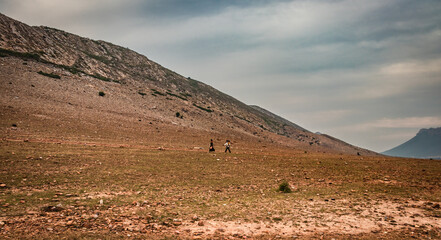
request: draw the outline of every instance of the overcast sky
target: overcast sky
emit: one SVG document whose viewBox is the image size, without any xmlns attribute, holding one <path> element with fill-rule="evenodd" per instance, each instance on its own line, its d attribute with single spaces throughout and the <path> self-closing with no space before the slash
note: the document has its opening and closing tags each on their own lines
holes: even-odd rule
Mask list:
<svg viewBox="0 0 441 240">
<path fill-rule="evenodd" d="M 0 0 L 0 12 L 30 25 L 43 25 L 57 28 L 83 36 L 107 41 L 135 50 L 160 64 L 181 74 L 204 82 L 248 104 L 259 105 L 309 130 L 330 134 L 352 144 L 377 151 L 383 151 L 402 143 L 415 135 L 420 128 L 441 127 L 441 0 L 435 0 L 208 0 Z"/>
</svg>

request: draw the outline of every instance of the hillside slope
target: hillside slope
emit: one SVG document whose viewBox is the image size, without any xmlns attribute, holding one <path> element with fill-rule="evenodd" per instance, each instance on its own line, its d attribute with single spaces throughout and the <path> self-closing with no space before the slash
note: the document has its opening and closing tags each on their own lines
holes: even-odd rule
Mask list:
<svg viewBox="0 0 441 240">
<path fill-rule="evenodd" d="M 441 128 L 432 128 L 428 129 L 422 129 L 418 132 L 416 136 L 404 143 L 387 151 L 383 152 L 383 154 L 393 156 L 405 157 L 426 158 L 436 158 L 441 159 Z"/>
<path fill-rule="evenodd" d="M 321 151 L 336 151 L 354 154 L 358 152 L 365 154 L 375 154 L 342 142 L 312 133 L 265 110 L 247 105 L 199 81 L 184 77 L 150 60 L 146 57 L 131 50 L 103 41 L 92 40 L 48 27 L 32 27 L 0 14 L 1 98 L 0 107 L 3 114 L 2 125 L 6 127 L 5 134 L 17 134 L 37 136 L 90 138 L 119 139 L 143 140 L 157 144 L 190 146 L 203 144 L 213 136 L 219 141 L 229 138 L 248 146 L 247 142 L 260 142 L 263 147 L 267 143 L 286 145 L 284 146 Z M 18 129 L 11 130 L 7 127 L 18 123 Z M 97 92 L 103 92 L 104 96 L 99 96 Z"/>
</svg>

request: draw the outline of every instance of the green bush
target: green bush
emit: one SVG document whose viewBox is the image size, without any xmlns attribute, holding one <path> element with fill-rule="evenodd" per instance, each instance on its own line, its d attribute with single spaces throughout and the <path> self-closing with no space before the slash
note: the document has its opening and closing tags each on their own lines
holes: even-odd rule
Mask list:
<svg viewBox="0 0 441 240">
<path fill-rule="evenodd" d="M 105 96 L 105 93 L 102 91 L 100 91 L 99 94 L 99 96 L 103 96 L 101 97 Z"/>
<path fill-rule="evenodd" d="M 278 190 L 284 193 L 291 193 L 292 191 L 290 187 L 288 182 L 285 181 L 283 182 L 279 185 L 279 189 Z"/>
</svg>

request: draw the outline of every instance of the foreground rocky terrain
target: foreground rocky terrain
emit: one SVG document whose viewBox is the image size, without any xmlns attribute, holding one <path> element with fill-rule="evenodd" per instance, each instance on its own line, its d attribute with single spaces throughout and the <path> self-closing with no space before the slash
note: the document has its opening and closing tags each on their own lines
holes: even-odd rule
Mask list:
<svg viewBox="0 0 441 240">
<path fill-rule="evenodd" d="M 306 153 L 284 148 L 262 149 L 254 148 L 233 148 L 233 154 L 217 153 L 209 154 L 205 150 L 191 149 L 153 149 L 146 145 L 126 144 L 106 144 L 98 142 L 69 140 L 49 141 L 42 139 L 15 139 L 2 139 L 0 143 L 0 238 L 7 239 L 118 239 L 122 238 L 137 239 L 308 239 L 439 239 L 441 235 L 441 192 L 440 182 L 441 162 L 424 160 L 347 155 L 324 153 Z M 282 182 L 287 182 L 293 192 L 285 193 L 277 190 Z"/>
</svg>

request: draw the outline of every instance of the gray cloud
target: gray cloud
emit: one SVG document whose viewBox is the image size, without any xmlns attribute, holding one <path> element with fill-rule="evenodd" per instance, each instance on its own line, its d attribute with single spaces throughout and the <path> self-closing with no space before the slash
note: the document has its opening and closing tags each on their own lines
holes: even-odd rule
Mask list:
<svg viewBox="0 0 441 240">
<path fill-rule="evenodd" d="M 360 146 L 381 151 L 405 141 L 421 127 L 436 126 L 441 115 L 441 21 L 441 3 L 437 0 L 370 0 L 336 0 L 332 1 L 316 0 L 274 1 L 266 0 L 226 1 L 204 0 L 150 0 L 146 1 L 98 0 L 61 1 L 41 0 L 0 0 L 0 7 L 5 14 L 33 25 L 47 25 L 96 39 L 103 39 L 135 50 L 171 69 L 209 84 L 247 103 L 261 105 L 313 131 L 325 132 Z M 401 124 L 399 128 L 379 124 L 387 119 L 402 123 L 406 121 L 413 124 Z"/>
</svg>

